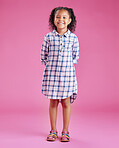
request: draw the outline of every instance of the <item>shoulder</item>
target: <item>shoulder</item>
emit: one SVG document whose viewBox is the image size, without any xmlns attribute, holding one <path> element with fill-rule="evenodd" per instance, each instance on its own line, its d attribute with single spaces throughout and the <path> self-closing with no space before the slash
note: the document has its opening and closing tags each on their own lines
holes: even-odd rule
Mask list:
<svg viewBox="0 0 119 148">
<path fill-rule="evenodd" d="M 50 42 L 50 38 L 51 39 L 53 35 L 53 31 L 48 33 L 47 32 L 44 36 L 44 40 L 47 42 Z"/>
<path fill-rule="evenodd" d="M 75 34 L 70 31 L 70 36 L 71 36 L 76 39 L 77 38 L 78 38 L 76 34 Z"/>
<path fill-rule="evenodd" d="M 70 36 L 69 36 L 72 41 L 73 39 L 73 42 L 78 42 L 79 40 L 78 41 L 78 36 L 70 31 Z"/>
</svg>

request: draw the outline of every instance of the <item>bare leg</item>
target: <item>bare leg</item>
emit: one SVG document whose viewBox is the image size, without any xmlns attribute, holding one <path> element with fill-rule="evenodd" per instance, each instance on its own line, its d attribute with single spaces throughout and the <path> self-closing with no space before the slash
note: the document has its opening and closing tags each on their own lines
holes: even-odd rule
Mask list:
<svg viewBox="0 0 119 148">
<path fill-rule="evenodd" d="M 70 97 L 69 97 L 65 99 L 63 99 L 61 100 L 63 111 L 63 131 L 68 131 L 69 122 L 70 118 L 70 114 L 71 110 L 70 105 Z"/>
<path fill-rule="evenodd" d="M 56 130 L 56 125 L 57 113 L 57 109 L 59 101 L 58 99 L 50 99 L 49 112 L 50 118 L 51 130 Z"/>
</svg>

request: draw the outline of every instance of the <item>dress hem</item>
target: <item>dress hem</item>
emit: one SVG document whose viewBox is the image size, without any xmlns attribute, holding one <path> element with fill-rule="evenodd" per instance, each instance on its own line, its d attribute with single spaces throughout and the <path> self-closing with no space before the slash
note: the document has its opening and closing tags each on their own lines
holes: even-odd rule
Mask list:
<svg viewBox="0 0 119 148">
<path fill-rule="evenodd" d="M 75 91 L 70 94 L 72 95 L 69 95 L 70 99 L 70 103 L 73 103 L 74 101 L 75 99 L 76 101 L 77 95 L 77 91 Z M 55 100 L 55 99 L 47 97 L 47 95 L 46 94 L 42 92 L 43 96 L 44 94 L 47 99 L 51 99 Z M 60 99 L 60 104 L 62 99 L 67 99 L 65 98 L 58 98 L 59 101 Z M 71 96 L 76 96 L 74 98 Z M 72 99 L 73 101 L 73 102 L 71 101 Z M 68 97 L 67 96 L 67 98 L 68 98 Z"/>
</svg>

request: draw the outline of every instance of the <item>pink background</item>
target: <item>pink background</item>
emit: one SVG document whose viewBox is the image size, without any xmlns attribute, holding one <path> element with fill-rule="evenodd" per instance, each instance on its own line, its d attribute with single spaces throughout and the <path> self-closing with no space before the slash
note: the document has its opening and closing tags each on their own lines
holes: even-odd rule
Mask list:
<svg viewBox="0 0 119 148">
<path fill-rule="evenodd" d="M 67 146 L 72 147 L 74 146 L 82 148 L 91 148 L 95 147 L 97 148 L 108 147 L 109 148 L 118 146 L 117 137 L 119 129 L 118 123 L 119 121 L 118 117 L 119 109 L 119 70 L 118 66 L 119 62 L 119 46 L 118 42 L 119 26 L 119 4 L 118 0 L 64 0 L 9 0 L 1 0 L 0 5 L 0 80 L 0 144 L 2 148 L 27 147 L 38 147 L 42 145 L 48 147 L 50 144 L 52 147 L 61 146 L 66 146 L 58 141 L 54 143 L 49 143 L 45 141 L 45 139 L 49 132 L 50 128 L 49 117 L 48 113 L 49 101 L 41 92 L 42 77 L 45 66 L 40 63 L 40 52 L 43 39 L 45 34 L 49 32 L 48 25 L 48 19 L 51 11 L 54 7 L 61 6 L 65 6 L 73 8 L 75 14 L 77 19 L 77 27 L 75 33 L 78 36 L 80 44 L 80 58 L 78 64 L 75 65 L 78 84 L 78 96 L 75 102 L 71 106 L 71 118 L 69 128 L 70 133 L 72 139 L 70 143 L 67 143 Z M 60 135 L 62 128 L 62 109 L 59 103 L 57 126 Z"/>
</svg>

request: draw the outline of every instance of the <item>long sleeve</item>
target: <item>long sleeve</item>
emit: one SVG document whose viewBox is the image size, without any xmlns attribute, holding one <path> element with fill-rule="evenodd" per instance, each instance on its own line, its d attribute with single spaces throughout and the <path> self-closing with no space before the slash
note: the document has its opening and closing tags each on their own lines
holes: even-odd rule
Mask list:
<svg viewBox="0 0 119 148">
<path fill-rule="evenodd" d="M 48 59 L 48 55 L 49 49 L 48 51 L 49 47 L 47 35 L 46 36 L 45 34 L 44 39 L 41 50 L 41 64 L 46 64 Z"/>
<path fill-rule="evenodd" d="M 76 64 L 78 63 L 79 55 L 79 42 L 77 37 L 75 37 L 75 41 L 74 42 L 72 55 L 73 57 L 73 63 Z"/>
</svg>

